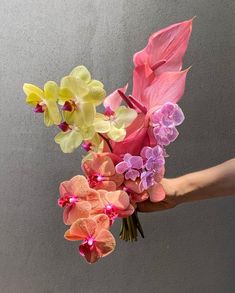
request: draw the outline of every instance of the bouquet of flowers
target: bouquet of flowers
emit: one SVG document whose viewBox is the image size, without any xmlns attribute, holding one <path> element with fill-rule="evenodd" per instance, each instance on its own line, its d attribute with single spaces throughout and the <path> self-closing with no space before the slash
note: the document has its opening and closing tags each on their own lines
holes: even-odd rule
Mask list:
<svg viewBox="0 0 235 293">
<path fill-rule="evenodd" d="M 53 81 L 46 82 L 43 90 L 32 84 L 24 84 L 23 89 L 26 95 L 26 102 L 34 107 L 33 112 L 43 114 L 45 126 L 55 125 L 61 130 L 55 137 L 55 141 L 64 153 L 71 153 L 81 145 L 86 152 L 82 160 L 81 164 L 84 175 L 78 175 L 60 184 L 58 204 L 63 210 L 63 221 L 69 227 L 64 236 L 68 241 L 80 241 L 79 252 L 89 263 L 93 263 L 112 252 L 115 247 L 115 239 L 109 230 L 118 218 L 122 218 L 120 238 L 127 241 L 137 241 L 138 231 L 143 238 L 144 234 L 139 220 L 136 209 L 138 203 L 147 200 L 154 202 L 164 201 L 165 193 L 160 182 L 164 175 L 166 153 L 166 147 L 178 137 L 177 127 L 184 121 L 184 115 L 181 109 L 177 104 L 184 92 L 186 76 L 189 69 L 181 71 L 182 63 L 191 33 L 193 19 L 172 25 L 151 35 L 145 48 L 134 55 L 133 88 L 131 96 L 126 94 L 128 85 L 118 89 L 106 97 L 103 83 L 92 78 L 90 73 L 85 66 L 76 66 L 69 75 L 62 78 L 60 85 Z M 98 112 L 97 107 L 103 103 L 104 108 L 102 113 Z"/>
</svg>

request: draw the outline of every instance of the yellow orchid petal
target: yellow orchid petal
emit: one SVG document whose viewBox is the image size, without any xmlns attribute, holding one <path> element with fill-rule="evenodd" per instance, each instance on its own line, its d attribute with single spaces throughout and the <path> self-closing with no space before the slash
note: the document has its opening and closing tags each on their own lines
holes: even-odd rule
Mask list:
<svg viewBox="0 0 235 293">
<path fill-rule="evenodd" d="M 38 87 L 32 84 L 25 83 L 23 86 L 23 90 L 26 95 L 28 96 L 33 93 L 34 94 L 38 96 L 42 99 L 44 96 L 44 94 L 42 90 Z"/>
<path fill-rule="evenodd" d="M 84 140 L 90 140 L 94 137 L 95 133 L 94 127 L 92 126 L 88 127 L 81 127 L 80 131 L 81 131 L 82 136 Z"/>
<path fill-rule="evenodd" d="M 60 145 L 61 149 L 64 153 L 72 153 L 82 142 L 82 137 L 79 131 L 73 130 L 71 131 L 65 132 L 61 132 L 56 135 L 55 138 L 54 137 L 56 143 Z"/>
<path fill-rule="evenodd" d="M 60 88 L 59 91 L 59 104 L 63 105 L 65 101 L 67 101 L 71 100 L 74 96 L 74 94 L 67 88 Z"/>
<path fill-rule="evenodd" d="M 48 109 L 47 107 L 44 112 L 44 124 L 48 127 L 52 126 L 53 124 L 54 126 L 54 123 L 50 116 Z"/>
<path fill-rule="evenodd" d="M 95 116 L 96 110 L 95 106 L 93 104 L 89 103 L 81 103 L 80 108 L 82 115 L 84 121 L 87 126 L 89 126 L 93 124 Z"/>
<path fill-rule="evenodd" d="M 41 100 L 41 99 L 37 94 L 33 93 L 29 94 L 26 98 L 26 103 L 30 104 L 31 105 L 36 106 Z"/>
<path fill-rule="evenodd" d="M 80 79 L 81 80 L 85 81 L 86 83 L 90 82 L 91 78 L 90 72 L 88 70 L 85 66 L 78 66 L 76 67 L 71 71 L 70 76 L 72 76 Z"/>
<path fill-rule="evenodd" d="M 104 89 L 100 87 L 96 86 L 97 87 L 90 87 L 90 91 L 89 92 L 84 98 L 85 101 L 92 103 L 97 106 L 101 104 L 103 101 L 106 95 L 106 93 Z"/>
<path fill-rule="evenodd" d="M 125 128 L 129 126 L 134 120 L 137 116 L 137 112 L 133 109 L 127 108 L 125 106 L 121 106 L 115 111 L 115 115 L 116 117 L 114 123 L 117 128 L 121 128 L 123 127 Z"/>
<path fill-rule="evenodd" d="M 81 111 L 76 109 L 76 110 L 70 112 L 68 111 L 63 111 L 63 115 L 64 119 L 69 125 L 73 125 L 80 126 L 84 123 L 83 120 Z"/>
<path fill-rule="evenodd" d="M 58 85 L 57 86 L 56 82 L 52 81 L 49 81 L 45 83 L 44 88 L 44 92 L 45 100 L 48 100 L 57 101 L 59 92 Z"/>
<path fill-rule="evenodd" d="M 54 124 L 58 125 L 61 121 L 61 115 L 57 105 L 55 101 L 51 100 L 47 100 L 46 102 L 47 106 L 47 110 L 49 115 L 49 118 L 53 123 Z"/>
<path fill-rule="evenodd" d="M 94 123 L 94 128 L 96 132 L 101 133 L 106 133 L 110 131 L 111 125 L 109 120 L 105 120 L 105 116 L 103 114 L 104 118 L 100 117 L 99 116 L 95 118 Z"/>
<path fill-rule="evenodd" d="M 87 85 L 84 81 L 77 78 L 73 76 L 65 76 L 61 81 L 61 88 L 67 88 L 73 95 L 73 97 L 83 97 L 89 93 L 89 89 Z"/>
<path fill-rule="evenodd" d="M 110 130 L 107 134 L 110 139 L 117 142 L 121 141 L 125 138 L 126 134 L 126 130 L 123 128 L 116 128 L 116 127 L 112 125 Z"/>
<path fill-rule="evenodd" d="M 103 83 L 97 80 L 92 80 L 89 82 L 89 86 L 92 87 L 97 87 L 104 88 L 104 87 Z"/>
</svg>

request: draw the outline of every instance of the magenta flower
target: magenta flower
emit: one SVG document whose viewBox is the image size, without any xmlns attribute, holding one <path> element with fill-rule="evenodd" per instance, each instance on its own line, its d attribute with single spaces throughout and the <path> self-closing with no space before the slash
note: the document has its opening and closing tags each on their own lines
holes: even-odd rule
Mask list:
<svg viewBox="0 0 235 293">
<path fill-rule="evenodd" d="M 120 174 L 124 174 L 125 172 L 125 179 L 127 180 L 131 179 L 131 180 L 135 181 L 137 177 L 140 177 L 140 173 L 142 168 L 143 168 L 143 161 L 142 157 L 138 156 L 132 156 L 132 155 L 128 153 L 124 155 L 123 161 L 117 164 L 115 168 L 117 173 Z"/>
</svg>

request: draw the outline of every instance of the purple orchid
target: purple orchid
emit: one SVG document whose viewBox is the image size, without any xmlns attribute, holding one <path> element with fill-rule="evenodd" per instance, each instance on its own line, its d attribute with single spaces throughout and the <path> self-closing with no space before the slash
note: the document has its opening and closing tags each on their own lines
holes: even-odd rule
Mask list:
<svg viewBox="0 0 235 293">
<path fill-rule="evenodd" d="M 184 115 L 180 107 L 176 104 L 174 104 L 170 102 L 166 103 L 159 109 L 153 113 L 151 119 L 153 126 L 153 133 L 156 139 L 158 144 L 163 146 L 168 145 L 172 142 L 177 138 L 179 134 L 176 128 L 176 126 L 180 125 L 184 120 Z"/>
<path fill-rule="evenodd" d="M 132 155 L 128 153 L 124 155 L 123 161 L 117 164 L 115 168 L 117 173 L 120 174 L 124 174 L 125 172 L 125 179 L 127 180 L 131 179 L 131 180 L 135 181 L 137 177 L 140 177 L 140 174 L 143 167 L 143 161 L 142 157 L 138 156 L 132 156 Z"/>
<path fill-rule="evenodd" d="M 158 145 L 153 148 L 149 147 L 144 147 L 141 152 L 141 155 L 144 160 L 145 164 L 144 166 L 146 170 L 142 172 L 141 177 L 141 185 L 143 189 L 147 189 L 151 186 L 155 184 L 156 182 L 155 178 L 158 173 L 160 173 L 165 163 L 165 159 L 164 158 L 165 152 L 162 148 L 162 147 Z"/>
</svg>

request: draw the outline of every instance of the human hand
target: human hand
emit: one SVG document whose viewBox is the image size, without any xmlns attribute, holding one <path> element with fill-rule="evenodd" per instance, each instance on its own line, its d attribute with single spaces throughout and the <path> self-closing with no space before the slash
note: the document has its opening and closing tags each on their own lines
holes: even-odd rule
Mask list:
<svg viewBox="0 0 235 293">
<path fill-rule="evenodd" d="M 180 183 L 178 178 L 169 179 L 163 178 L 161 182 L 161 184 L 166 194 L 166 196 L 164 200 L 159 202 L 154 203 L 149 200 L 149 199 L 143 202 L 138 203 L 137 206 L 137 210 L 141 212 L 150 212 L 161 211 L 173 208 L 177 205 L 183 202 L 183 196 L 182 198 L 179 191 Z"/>
</svg>

